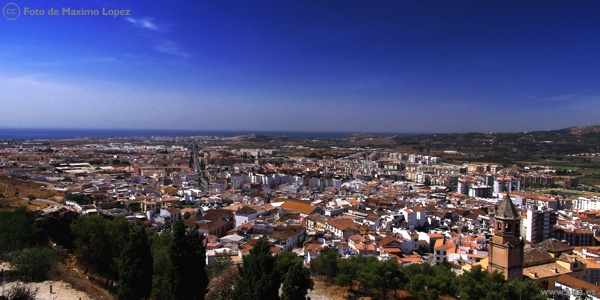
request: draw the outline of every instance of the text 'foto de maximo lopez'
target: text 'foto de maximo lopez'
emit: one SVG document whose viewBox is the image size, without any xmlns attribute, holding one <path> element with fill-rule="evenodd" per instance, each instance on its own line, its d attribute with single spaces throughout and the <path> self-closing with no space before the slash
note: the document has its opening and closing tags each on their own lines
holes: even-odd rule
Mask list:
<svg viewBox="0 0 600 300">
<path fill-rule="evenodd" d="M 69 7 L 63 7 L 61 13 L 62 15 L 75 16 L 100 16 L 98 15 L 107 16 L 112 16 L 116 18 L 120 16 L 130 16 L 130 10 L 126 9 L 107 9 L 103 7 L 101 10 L 95 9 L 83 9 L 85 8 L 77 9 L 73 9 Z"/>
</svg>

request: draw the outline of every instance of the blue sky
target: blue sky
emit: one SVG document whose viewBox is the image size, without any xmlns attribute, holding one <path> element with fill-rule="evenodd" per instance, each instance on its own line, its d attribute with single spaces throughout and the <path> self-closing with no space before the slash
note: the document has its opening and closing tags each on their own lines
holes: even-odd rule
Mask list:
<svg viewBox="0 0 600 300">
<path fill-rule="evenodd" d="M 56 0 L 4 0 L 15 3 L 22 9 L 98 9 L 129 9 L 131 16 L 20 16 L 16 21 L 0 20 L 0 127 L 47 128 L 96 128 L 390 132 L 531 131 L 600 123 L 600 2 L 596 1 L 287 1 L 252 1 Z"/>
</svg>

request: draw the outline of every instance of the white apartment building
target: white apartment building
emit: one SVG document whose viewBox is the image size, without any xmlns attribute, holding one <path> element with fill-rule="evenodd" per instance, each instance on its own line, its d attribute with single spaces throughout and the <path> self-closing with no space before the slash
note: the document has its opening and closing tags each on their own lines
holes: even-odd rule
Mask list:
<svg viewBox="0 0 600 300">
<path fill-rule="evenodd" d="M 572 209 L 577 210 L 600 210 L 600 197 L 596 197 L 588 198 L 584 197 L 580 197 L 572 200 Z"/>
<path fill-rule="evenodd" d="M 525 236 L 525 239 L 533 244 L 539 243 L 552 237 L 553 227 L 557 221 L 557 214 L 555 211 L 545 208 L 539 209 L 527 209 L 527 217 L 523 220 L 523 224 Z"/>
</svg>

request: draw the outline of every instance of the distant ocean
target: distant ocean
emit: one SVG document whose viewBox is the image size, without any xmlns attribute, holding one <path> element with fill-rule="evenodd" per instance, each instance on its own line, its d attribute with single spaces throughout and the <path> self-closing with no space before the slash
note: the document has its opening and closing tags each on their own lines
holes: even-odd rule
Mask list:
<svg viewBox="0 0 600 300">
<path fill-rule="evenodd" d="M 128 137 L 180 137 L 203 136 L 212 136 L 229 137 L 241 135 L 258 134 L 293 137 L 294 138 L 343 138 L 353 133 L 345 132 L 305 132 L 283 131 L 226 131 L 204 130 L 158 130 L 134 129 L 130 130 L 126 129 L 26 129 L 20 128 L 16 129 L 6 128 L 0 128 L 0 140 L 22 140 L 45 139 L 65 139 L 88 138 L 105 138 Z M 400 136 L 413 135 L 405 133 L 372 133 L 375 134 L 389 136 L 398 135 Z"/>
</svg>

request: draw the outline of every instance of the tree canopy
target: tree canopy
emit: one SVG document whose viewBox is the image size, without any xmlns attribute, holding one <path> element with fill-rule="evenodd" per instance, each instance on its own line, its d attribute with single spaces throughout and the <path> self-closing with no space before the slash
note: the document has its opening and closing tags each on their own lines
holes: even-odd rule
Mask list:
<svg viewBox="0 0 600 300">
<path fill-rule="evenodd" d="M 0 212 L 0 258 L 13 251 L 20 250 L 29 247 L 40 245 L 42 244 L 44 240 L 41 228 L 36 223 L 37 212 L 28 211 L 26 207 L 19 207 L 13 212 Z"/>
<path fill-rule="evenodd" d="M 287 272 L 284 277 L 282 289 L 282 300 L 305 300 L 308 290 L 313 288 L 313 282 L 310 278 L 310 271 L 303 266 L 302 262 L 296 262 L 289 267 Z"/>
<path fill-rule="evenodd" d="M 320 254 L 314 259 L 310 261 L 310 270 L 315 273 L 319 275 L 325 276 L 329 280 L 333 280 L 338 273 L 338 250 L 334 248 L 327 248 L 329 249 L 322 250 Z"/>
<path fill-rule="evenodd" d="M 203 242 L 204 236 L 200 234 L 196 228 L 187 230 L 182 221 L 178 221 L 173 224 L 171 231 L 166 231 L 161 234 L 159 238 L 155 239 L 153 248 L 154 262 L 154 270 L 152 294 L 154 299 L 203 299 L 208 285 L 208 277 L 206 273 L 205 264 L 206 250 Z"/>
<path fill-rule="evenodd" d="M 81 216 L 71 224 L 71 230 L 74 236 L 75 253 L 80 261 L 84 263 L 87 273 L 89 266 L 97 272 L 106 276 L 108 282 L 116 277 L 117 273 L 117 267 L 115 258 L 119 256 L 123 247 L 128 239 L 131 228 L 131 224 L 121 217 L 111 220 L 99 215 L 94 215 L 87 217 Z"/>
<path fill-rule="evenodd" d="M 47 279 L 49 271 L 55 266 L 59 259 L 53 251 L 53 250 L 46 247 L 32 247 L 17 251 L 11 254 L 9 261 L 17 270 L 23 276 L 34 281 L 43 281 Z"/>
<path fill-rule="evenodd" d="M 118 299 L 145 299 L 149 298 L 151 290 L 153 269 L 152 265 L 153 261 L 150 245 L 144 229 L 142 228 L 130 231 L 129 237 L 117 259 L 117 265 L 119 277 L 117 284 L 117 295 Z"/>
<path fill-rule="evenodd" d="M 478 266 L 458 277 L 457 278 L 457 284 L 458 296 L 462 299 L 485 299 L 489 300 L 506 299 L 546 299 L 540 292 L 539 286 L 531 281 L 506 281 L 501 273 L 496 272 L 492 273 Z"/>
<path fill-rule="evenodd" d="M 263 237 L 258 240 L 248 255 L 242 258 L 242 265 L 239 269 L 239 274 L 237 278 L 235 287 L 232 299 L 241 300 L 279 299 L 278 292 L 281 283 L 281 279 L 277 277 L 275 270 L 275 265 L 276 259 L 272 255 L 270 249 L 271 248 L 267 240 Z"/>
</svg>

